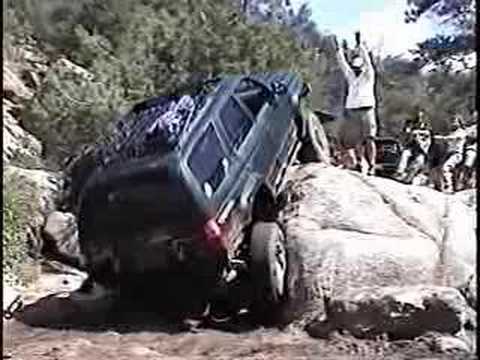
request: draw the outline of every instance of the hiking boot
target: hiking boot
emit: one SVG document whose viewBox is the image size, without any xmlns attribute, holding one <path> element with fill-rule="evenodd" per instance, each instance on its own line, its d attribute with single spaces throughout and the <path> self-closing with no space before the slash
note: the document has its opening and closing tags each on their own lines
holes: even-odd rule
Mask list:
<svg viewBox="0 0 480 360">
<path fill-rule="evenodd" d="M 397 172 L 392 175 L 392 177 L 393 179 L 400 182 L 403 182 L 405 175 L 405 174 Z"/>
</svg>

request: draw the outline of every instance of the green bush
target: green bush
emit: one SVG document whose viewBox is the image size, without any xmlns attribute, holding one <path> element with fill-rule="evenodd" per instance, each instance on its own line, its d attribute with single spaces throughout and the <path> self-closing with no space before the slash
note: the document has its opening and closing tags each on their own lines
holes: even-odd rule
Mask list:
<svg viewBox="0 0 480 360">
<path fill-rule="evenodd" d="M 27 244 L 25 224 L 25 216 L 27 215 L 18 194 L 13 188 L 12 184 L 4 184 L 3 195 L 3 273 L 17 275 L 21 265 L 27 260 Z"/>
</svg>

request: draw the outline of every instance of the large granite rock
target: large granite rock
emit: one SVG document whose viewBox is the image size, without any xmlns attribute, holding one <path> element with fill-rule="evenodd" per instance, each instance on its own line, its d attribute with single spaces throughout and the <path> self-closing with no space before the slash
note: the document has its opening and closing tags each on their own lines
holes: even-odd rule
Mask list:
<svg viewBox="0 0 480 360">
<path fill-rule="evenodd" d="M 29 99 L 33 96 L 33 91 L 25 85 L 19 74 L 20 70 L 10 62 L 6 61 L 3 66 L 3 72 L 4 76 L 2 101 L 3 103 L 3 159 L 4 163 L 8 163 L 13 160 L 17 160 L 25 164 L 36 166 L 39 162 L 42 151 L 41 143 L 37 139 L 22 128 L 18 120 L 22 106 L 22 102 Z"/>
<path fill-rule="evenodd" d="M 40 159 L 42 152 L 42 146 L 39 140 L 22 128 L 14 116 L 14 115 L 18 110 L 18 106 L 3 98 L 3 160 L 5 165 L 15 160 L 19 160 L 23 163 L 34 165 L 34 166 L 40 163 Z"/>
<path fill-rule="evenodd" d="M 76 218 L 73 214 L 58 211 L 54 211 L 47 216 L 46 219 L 42 234 L 45 243 L 44 245 L 43 252 L 51 258 L 78 267 L 82 265 L 84 261 L 81 252 L 78 239 L 78 230 Z"/>
<path fill-rule="evenodd" d="M 329 303 L 327 319 L 320 318 L 313 321 L 307 326 L 307 331 L 313 336 L 324 333 L 324 329 L 327 324 L 333 329 L 346 330 L 358 337 L 365 338 L 371 338 L 385 333 L 392 339 L 412 339 L 431 331 L 462 336 L 465 329 L 471 330 L 476 328 L 476 314 L 468 305 L 465 299 L 458 290 L 450 287 L 416 285 L 418 286 L 392 287 L 368 287 L 364 289 L 355 289 Z"/>
<path fill-rule="evenodd" d="M 476 258 L 475 209 L 476 203 L 473 191 L 466 191 L 456 195 L 446 195 L 428 188 L 401 184 L 388 179 L 362 176 L 358 173 L 316 164 L 312 164 L 292 168 L 289 177 L 289 188 L 290 202 L 283 215 L 282 220 L 290 246 L 297 251 L 302 268 L 300 275 L 305 291 L 305 313 L 301 321 L 328 316 L 324 299 L 332 301 L 343 299 L 356 290 L 363 291 L 367 288 L 417 286 L 465 287 L 475 270 Z"/>
</svg>

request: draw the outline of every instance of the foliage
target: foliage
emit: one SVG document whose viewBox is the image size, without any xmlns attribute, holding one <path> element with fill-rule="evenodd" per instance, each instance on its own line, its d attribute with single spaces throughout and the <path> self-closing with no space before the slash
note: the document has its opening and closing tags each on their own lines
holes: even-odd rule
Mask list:
<svg viewBox="0 0 480 360">
<path fill-rule="evenodd" d="M 379 119 L 383 134 L 391 136 L 399 136 L 404 123 L 408 119 L 416 116 L 417 109 L 422 108 L 430 122 L 435 133 L 448 131 L 448 125 L 454 113 L 461 113 L 465 119 L 469 119 L 475 107 L 475 74 L 471 72 L 460 74 L 430 73 L 424 74 L 421 70 L 421 64 L 400 58 L 389 57 L 383 60 L 383 67 L 384 71 L 381 84 L 382 88 L 383 100 L 379 112 Z"/>
<path fill-rule="evenodd" d="M 84 0 L 73 2 L 62 0 L 47 0 L 43 1 L 23 0 L 17 3 L 35 31 L 36 35 L 55 58 L 63 54 L 93 74 L 90 80 L 75 76 L 59 68 L 53 68 L 48 72 L 42 89 L 29 105 L 24 116 L 26 127 L 44 141 L 47 154 L 61 157 L 74 151 L 84 144 L 97 140 L 106 130 L 115 110 L 124 110 L 138 100 L 157 95 L 188 91 L 196 81 L 207 77 L 230 73 L 250 72 L 282 69 L 297 72 L 309 81 L 311 73 L 309 65 L 310 51 L 303 49 L 292 32 L 287 31 L 282 24 L 248 22 L 232 5 L 230 0 L 181 0 L 169 2 L 122 0 Z"/>
<path fill-rule="evenodd" d="M 321 34 L 317 31 L 315 22 L 311 19 L 312 11 L 307 2 L 303 3 L 295 10 L 290 1 L 278 0 L 233 0 L 233 3 L 246 15 L 248 19 L 254 22 L 259 23 L 279 24 L 290 31 L 304 48 L 313 47 L 317 47 L 320 43 L 322 38 Z"/>
<path fill-rule="evenodd" d="M 475 22 L 476 4 L 474 0 L 407 0 L 408 8 L 405 14 L 407 23 L 416 21 L 423 16 L 430 16 L 438 21 L 448 29 L 448 35 L 443 34 L 439 34 L 418 44 L 418 49 L 414 51 L 418 58 L 426 62 L 431 62 L 438 66 L 443 70 L 451 70 L 452 64 L 450 60 L 455 60 L 461 62 L 464 67 L 469 67 L 464 57 L 475 50 Z"/>
<path fill-rule="evenodd" d="M 381 60 L 375 59 L 377 82 L 376 86 L 377 104 L 377 111 L 379 126 L 379 135 L 399 137 L 406 120 L 417 116 L 417 109 L 422 107 L 435 132 L 446 132 L 453 113 L 457 112 L 463 115 L 465 119 L 469 119 L 475 106 L 475 72 L 455 73 L 426 73 L 423 68 L 425 62 L 408 60 L 400 57 L 388 57 Z M 314 64 L 314 75 L 312 101 L 315 109 L 338 116 L 342 114 L 347 89 L 344 77 L 338 67 L 334 49 L 333 38 L 323 37 L 318 50 L 318 55 Z"/>
<path fill-rule="evenodd" d="M 27 253 L 28 247 L 27 238 L 28 224 L 25 222 L 32 210 L 28 197 L 32 195 L 27 192 L 24 193 L 18 190 L 16 178 L 4 179 L 3 190 L 3 241 L 2 245 L 3 255 L 2 265 L 3 273 L 18 276 L 22 266 L 27 261 Z"/>
</svg>

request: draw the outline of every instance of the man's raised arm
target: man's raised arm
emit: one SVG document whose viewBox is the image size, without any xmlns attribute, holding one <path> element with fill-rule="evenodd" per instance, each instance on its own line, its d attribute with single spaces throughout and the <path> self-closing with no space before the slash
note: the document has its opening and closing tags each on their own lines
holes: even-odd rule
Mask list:
<svg viewBox="0 0 480 360">
<path fill-rule="evenodd" d="M 361 42 L 358 46 L 360 56 L 361 56 L 365 65 L 365 69 L 367 73 L 368 74 L 373 76 L 374 74 L 374 69 L 371 58 L 365 44 Z"/>
<path fill-rule="evenodd" d="M 337 46 L 337 60 L 340 67 L 344 75 L 347 79 L 349 82 L 354 76 L 353 70 L 352 70 L 347 62 L 343 48 Z"/>
</svg>

